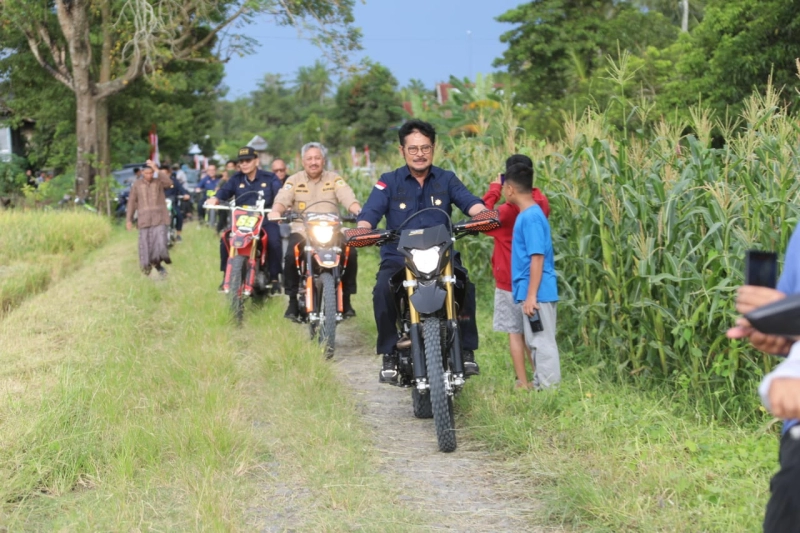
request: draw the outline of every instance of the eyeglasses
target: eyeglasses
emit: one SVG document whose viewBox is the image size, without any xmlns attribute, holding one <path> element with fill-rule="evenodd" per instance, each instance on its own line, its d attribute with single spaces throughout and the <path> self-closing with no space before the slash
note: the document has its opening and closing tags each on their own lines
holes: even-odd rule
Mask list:
<svg viewBox="0 0 800 533">
<path fill-rule="evenodd" d="M 427 155 L 431 153 L 434 145 L 424 145 L 420 146 L 410 146 L 404 147 L 409 155 L 415 155 L 421 151 L 422 154 Z"/>
<path fill-rule="evenodd" d="M 286 172 L 286 168 L 276 168 L 278 169 L 273 169 L 273 172 L 276 173 L 282 172 Z"/>
</svg>

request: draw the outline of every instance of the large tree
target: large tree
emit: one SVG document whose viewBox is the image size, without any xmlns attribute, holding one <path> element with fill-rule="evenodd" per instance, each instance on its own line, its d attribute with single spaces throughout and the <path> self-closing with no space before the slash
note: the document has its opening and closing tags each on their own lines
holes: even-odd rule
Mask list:
<svg viewBox="0 0 800 533">
<path fill-rule="evenodd" d="M 75 103 L 77 147 L 76 174 L 76 195 L 86 198 L 96 169 L 110 162 L 108 135 L 108 98 L 125 89 L 142 76 L 158 78 L 167 66 L 176 61 L 212 61 L 220 59 L 220 55 L 247 52 L 249 43 L 246 39 L 220 39 L 222 32 L 237 22 L 250 22 L 258 15 L 271 16 L 280 24 L 308 26 L 314 33 L 318 41 L 332 51 L 335 60 L 358 45 L 359 32 L 352 27 L 352 0 L 40 0 L 2 0 L 0 6 L 0 38 L 3 45 L 17 44 L 21 36 L 41 67 L 73 93 Z"/>
<path fill-rule="evenodd" d="M 667 51 L 674 58 L 675 69 L 664 96 L 676 105 L 695 104 L 699 99 L 723 113 L 728 105 L 737 111 L 741 103 L 755 89 L 763 92 L 771 76 L 774 86 L 788 90 L 785 94 L 792 96 L 791 88 L 800 88 L 796 74 L 796 60 L 800 55 L 800 3 L 792 0 L 740 0 L 733 2 L 722 0 L 710 0 L 706 6 L 704 18 L 700 24 Z"/>
<path fill-rule="evenodd" d="M 561 111 L 586 106 L 598 96 L 598 84 L 602 84 L 609 57 L 616 58 L 626 53 L 641 56 L 651 47 L 662 48 L 674 42 L 679 31 L 660 12 L 645 10 L 631 3 L 612 0 L 536 0 L 521 5 L 499 16 L 497 21 L 513 24 L 514 28 L 500 36 L 502 41 L 509 45 L 503 56 L 495 61 L 495 66 L 506 66 L 515 84 L 514 89 L 519 102 L 535 108 L 534 121 L 538 125 L 548 122 L 561 123 Z M 545 127 L 548 133 L 553 133 L 552 128 Z"/>
<path fill-rule="evenodd" d="M 400 123 L 403 115 L 400 99 L 397 90 L 399 84 L 388 68 L 377 63 L 367 63 L 365 71 L 356 74 L 347 79 L 338 87 L 335 99 L 336 106 L 333 112 L 333 117 L 338 127 L 338 145 L 345 146 L 352 143 L 358 146 L 369 145 L 372 150 L 382 151 L 392 136 L 391 129 Z"/>
</svg>

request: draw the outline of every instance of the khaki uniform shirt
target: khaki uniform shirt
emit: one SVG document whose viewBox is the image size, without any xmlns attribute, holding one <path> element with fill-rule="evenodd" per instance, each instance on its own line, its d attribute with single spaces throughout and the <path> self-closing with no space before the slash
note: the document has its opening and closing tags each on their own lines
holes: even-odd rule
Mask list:
<svg viewBox="0 0 800 533">
<path fill-rule="evenodd" d="M 149 183 L 143 178 L 138 179 L 132 184 L 128 202 L 126 208 L 126 218 L 128 222 L 132 222 L 134 212 L 138 211 L 137 220 L 137 227 L 141 229 L 161 225 L 170 225 L 170 216 L 166 207 L 166 201 L 164 190 L 174 186 L 169 176 L 164 177 L 154 177 Z"/>
<path fill-rule="evenodd" d="M 333 204 L 340 204 L 349 210 L 352 204 L 359 202 L 351 188 L 336 172 L 324 171 L 318 180 L 310 180 L 304 170 L 287 178 L 279 192 L 274 202 L 299 213 L 315 202 L 329 201 L 334 203 L 320 203 L 311 208 L 314 212 L 325 213 L 338 213 L 338 205 Z M 298 221 L 292 223 L 292 233 L 303 233 L 303 223 Z"/>
</svg>

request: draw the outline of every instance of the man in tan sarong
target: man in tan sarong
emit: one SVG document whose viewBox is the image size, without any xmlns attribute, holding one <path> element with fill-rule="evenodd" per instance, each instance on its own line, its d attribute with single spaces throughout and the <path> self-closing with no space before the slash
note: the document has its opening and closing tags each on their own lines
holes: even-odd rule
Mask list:
<svg viewBox="0 0 800 533">
<path fill-rule="evenodd" d="M 139 241 L 138 245 L 140 266 L 144 275 L 149 275 L 153 266 L 163 278 L 168 273 L 161 263 L 171 263 L 168 251 L 168 229 L 170 222 L 170 217 L 166 207 L 166 201 L 164 190 L 173 187 L 172 181 L 169 177 L 158 173 L 158 167 L 152 161 L 148 160 L 145 167 L 142 171 L 142 177 L 132 184 L 127 206 L 126 229 L 130 231 L 133 226 L 133 215 L 137 212 L 137 227 L 139 231 Z"/>
</svg>

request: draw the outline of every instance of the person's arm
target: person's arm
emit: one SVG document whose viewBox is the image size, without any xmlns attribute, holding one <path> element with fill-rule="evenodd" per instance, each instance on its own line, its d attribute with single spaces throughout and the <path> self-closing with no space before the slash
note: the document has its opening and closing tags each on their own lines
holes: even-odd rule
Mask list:
<svg viewBox="0 0 800 533">
<path fill-rule="evenodd" d="M 537 296 L 543 273 L 544 255 L 538 254 L 533 254 L 531 258 L 529 273 L 529 280 L 528 291 L 526 299 L 523 303 L 523 312 L 528 316 L 532 316 L 539 308 Z"/>
<path fill-rule="evenodd" d="M 235 195 L 235 186 L 232 179 L 230 179 L 222 185 L 216 192 L 214 196 L 206 199 L 204 203 L 208 205 L 218 205 L 220 201 L 226 201 Z"/>
<path fill-rule="evenodd" d="M 498 177 L 490 184 L 489 189 L 483 197 L 483 202 L 487 209 L 494 209 L 496 204 L 500 200 L 502 193 L 502 185 L 500 182 L 499 174 Z"/>
<path fill-rule="evenodd" d="M 513 228 L 516 218 L 518 214 L 518 210 L 513 206 L 507 203 L 503 203 L 497 209 L 498 213 L 499 213 L 500 227 L 484 232 L 484 234 L 493 237 L 497 237 L 506 233 L 509 227 Z"/>
<path fill-rule="evenodd" d="M 471 217 L 476 215 L 481 212 L 487 210 L 481 199 L 472 194 L 456 176 L 451 171 L 448 183 L 449 191 L 451 202 L 455 204 L 463 213 Z"/>
<path fill-rule="evenodd" d="M 126 229 L 128 230 L 132 229 L 133 215 L 137 208 L 138 198 L 138 192 L 137 194 L 138 187 L 132 185 L 129 195 L 128 201 L 126 205 Z"/>
<path fill-rule="evenodd" d="M 358 217 L 357 227 L 371 229 L 375 228 L 388 210 L 390 199 L 390 193 L 386 184 L 380 179 L 373 188 Z"/>
<path fill-rule="evenodd" d="M 334 183 L 335 194 L 339 203 L 343 206 L 351 213 L 357 215 L 361 212 L 361 207 L 352 188 L 340 177 L 336 176 Z"/>
<path fill-rule="evenodd" d="M 533 198 L 535 202 L 539 205 L 545 215 L 546 218 L 549 218 L 550 210 L 549 201 L 542 191 L 537 188 L 533 188 L 532 193 Z"/>
<path fill-rule="evenodd" d="M 779 365 L 763 379 L 759 387 L 759 392 L 764 407 L 774 415 L 781 418 L 800 418 L 800 343 L 795 343 L 792 347 L 786 360 Z"/>
<path fill-rule="evenodd" d="M 523 312 L 530 317 L 536 309 L 539 309 L 538 302 L 538 290 L 542 279 L 544 260 L 544 256 L 546 249 L 546 233 L 542 224 L 537 218 L 528 217 L 520 223 L 516 224 L 514 228 L 514 232 L 522 232 L 524 250 L 525 254 L 531 258 L 529 270 L 529 277 L 528 292 L 525 300 L 523 304 Z"/>
<path fill-rule="evenodd" d="M 267 215 L 268 219 L 273 220 L 280 218 L 294 202 L 294 197 L 295 181 L 292 176 L 288 178 L 283 186 L 279 190 L 273 203 L 271 212 Z"/>
</svg>

